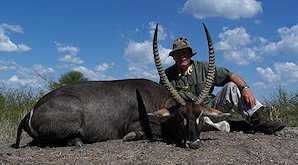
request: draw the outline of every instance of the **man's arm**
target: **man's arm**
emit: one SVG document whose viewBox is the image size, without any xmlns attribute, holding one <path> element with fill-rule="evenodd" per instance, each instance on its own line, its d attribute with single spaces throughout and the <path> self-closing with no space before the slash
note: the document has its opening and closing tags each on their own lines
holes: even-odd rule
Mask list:
<svg viewBox="0 0 298 165">
<path fill-rule="evenodd" d="M 245 100 L 248 105 L 250 105 L 250 107 L 254 107 L 256 104 L 256 99 L 254 95 L 248 86 L 245 85 L 247 85 L 245 81 L 239 76 L 233 73 L 230 77 L 231 81 L 235 83 L 238 87 L 240 91 L 242 96 Z"/>
</svg>

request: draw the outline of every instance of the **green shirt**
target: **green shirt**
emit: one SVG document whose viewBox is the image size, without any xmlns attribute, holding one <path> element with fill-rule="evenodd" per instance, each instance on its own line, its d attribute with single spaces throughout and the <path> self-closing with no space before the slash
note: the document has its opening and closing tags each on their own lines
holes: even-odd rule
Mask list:
<svg viewBox="0 0 298 165">
<path fill-rule="evenodd" d="M 165 70 L 165 72 L 169 80 L 174 87 L 183 98 L 188 101 L 192 100 L 194 101 L 204 87 L 208 72 L 208 64 L 207 62 L 197 61 L 192 60 L 191 62 L 191 66 L 192 68 L 190 72 L 184 74 L 180 74 L 175 63 L 173 66 L 172 66 Z M 212 107 L 213 105 L 215 95 L 212 94 L 213 90 L 214 90 L 214 86 L 222 86 L 226 84 L 226 83 L 230 81 L 230 77 L 233 73 L 227 69 L 222 67 L 216 67 L 216 71 L 213 85 L 210 90 L 209 94 L 205 99 L 203 102 L 203 105 L 208 107 Z"/>
</svg>

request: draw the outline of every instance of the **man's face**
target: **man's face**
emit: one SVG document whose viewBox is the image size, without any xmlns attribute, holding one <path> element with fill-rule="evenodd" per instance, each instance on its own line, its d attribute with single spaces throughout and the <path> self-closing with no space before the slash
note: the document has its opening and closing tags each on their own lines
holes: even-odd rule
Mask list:
<svg viewBox="0 0 298 165">
<path fill-rule="evenodd" d="M 189 49 L 181 49 L 183 50 L 179 50 L 173 53 L 173 58 L 178 66 L 179 67 L 188 67 L 190 64 L 192 53 Z"/>
</svg>

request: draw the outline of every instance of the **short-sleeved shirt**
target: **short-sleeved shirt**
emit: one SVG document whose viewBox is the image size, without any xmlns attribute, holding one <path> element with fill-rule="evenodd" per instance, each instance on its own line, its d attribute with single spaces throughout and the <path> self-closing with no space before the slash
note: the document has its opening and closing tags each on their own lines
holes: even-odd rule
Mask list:
<svg viewBox="0 0 298 165">
<path fill-rule="evenodd" d="M 165 72 L 169 80 L 174 87 L 178 92 L 184 99 L 189 101 L 193 100 L 193 102 L 200 93 L 204 87 L 208 72 L 208 64 L 207 62 L 191 60 L 191 68 L 187 73 L 183 74 L 179 73 L 177 66 L 175 64 L 165 70 Z M 209 95 L 204 99 L 203 104 L 204 106 L 211 107 L 213 106 L 215 94 L 214 96 L 212 93 L 214 89 L 214 86 L 222 86 L 226 84 L 227 82 L 231 81 L 230 77 L 233 73 L 227 69 L 222 67 L 216 67 L 216 69 L 213 86 L 211 88 L 209 92 Z"/>
</svg>

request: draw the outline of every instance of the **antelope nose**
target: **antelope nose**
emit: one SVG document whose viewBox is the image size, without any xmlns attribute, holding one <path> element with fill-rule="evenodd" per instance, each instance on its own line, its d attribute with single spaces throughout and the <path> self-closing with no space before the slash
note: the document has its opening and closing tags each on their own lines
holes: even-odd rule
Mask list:
<svg viewBox="0 0 298 165">
<path fill-rule="evenodd" d="M 187 141 L 185 145 L 186 145 L 187 148 L 192 149 L 198 149 L 200 144 L 199 145 L 199 140 L 195 140 L 197 141 Z"/>
</svg>

